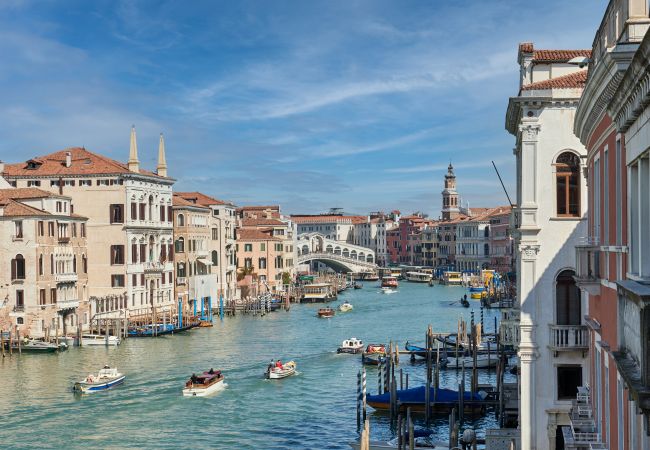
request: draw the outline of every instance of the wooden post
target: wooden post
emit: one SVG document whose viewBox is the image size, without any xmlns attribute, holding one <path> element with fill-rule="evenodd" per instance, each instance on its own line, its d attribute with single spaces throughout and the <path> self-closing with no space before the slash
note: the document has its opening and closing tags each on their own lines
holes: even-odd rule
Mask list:
<svg viewBox="0 0 650 450">
<path fill-rule="evenodd" d="M 58 342 L 59 331 L 59 319 L 58 314 L 56 318 L 55 331 L 55 342 L 58 347 L 59 341 Z"/>
<path fill-rule="evenodd" d="M 21 339 L 20 332 L 17 326 L 16 327 L 16 331 L 17 335 L 18 345 L 19 355 L 23 354 L 22 353 L 22 344 Z"/>
<path fill-rule="evenodd" d="M 362 390 L 361 383 L 361 371 L 358 371 L 357 376 L 357 392 L 356 411 L 357 427 L 357 431 L 360 427 L 361 421 L 361 405 L 362 397 L 361 388 Z"/>
<path fill-rule="evenodd" d="M 409 450 L 414 450 L 414 428 L 411 415 L 411 409 L 410 406 L 407 410 L 408 433 L 409 445 Z"/>
<path fill-rule="evenodd" d="M 437 402 L 437 394 L 439 387 L 440 365 L 440 343 L 441 342 L 437 341 L 436 357 L 435 374 L 435 385 L 434 398 L 434 402 Z"/>
<path fill-rule="evenodd" d="M 382 390 L 382 363 L 381 358 L 378 362 L 378 385 L 377 387 L 378 391 L 378 395 L 380 395 L 383 393 Z"/>
<path fill-rule="evenodd" d="M 366 372 L 365 368 L 363 369 L 362 370 L 362 411 L 363 421 L 365 422 L 367 414 L 366 409 L 367 411 L 366 394 L 367 396 L 366 385 Z"/>
<path fill-rule="evenodd" d="M 0 329 L 0 346 L 3 359 L 5 356 L 5 349 L 4 334 L 4 330 Z"/>
<path fill-rule="evenodd" d="M 109 344 L 109 323 L 108 319 L 105 319 L 105 346 L 108 346 Z"/>
<path fill-rule="evenodd" d="M 82 329 L 79 319 L 79 315 L 77 312 L 76 316 L 77 330 L 77 346 L 80 347 L 82 346 Z"/>
<path fill-rule="evenodd" d="M 406 373 L 405 382 L 405 389 L 408 389 L 409 383 L 409 375 L 410 374 Z"/>
<path fill-rule="evenodd" d="M 402 414 L 398 414 L 397 421 L 398 446 L 398 450 L 403 450 L 403 441 L 402 426 L 403 428 L 402 421 Z"/>
<path fill-rule="evenodd" d="M 403 374 L 403 370 L 400 368 L 399 372 L 400 376 L 400 390 L 403 390 L 403 385 L 404 379 Z"/>
<path fill-rule="evenodd" d="M 399 349 L 397 344 L 395 344 L 395 364 L 399 365 Z"/>
<path fill-rule="evenodd" d="M 14 347 L 13 340 L 13 334 L 11 328 L 9 330 L 9 355 L 12 356 L 13 354 L 13 345 Z"/>
<path fill-rule="evenodd" d="M 426 339 L 425 337 L 426 347 L 426 372 L 425 395 L 425 418 L 428 425 L 431 411 L 430 410 L 431 403 L 430 403 L 431 373 L 431 357 L 432 359 L 430 344 L 431 346 L 431 342 L 429 330 L 427 330 Z"/>
<path fill-rule="evenodd" d="M 460 384 L 459 395 L 459 420 L 462 424 L 464 417 L 464 402 L 465 380 L 465 366 L 463 361 L 462 370 L 462 376 Z"/>
</svg>

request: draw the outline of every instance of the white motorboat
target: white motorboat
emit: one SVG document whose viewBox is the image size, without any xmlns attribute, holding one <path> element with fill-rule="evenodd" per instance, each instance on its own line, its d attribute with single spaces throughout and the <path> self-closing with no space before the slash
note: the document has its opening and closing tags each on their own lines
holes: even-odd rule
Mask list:
<svg viewBox="0 0 650 450">
<path fill-rule="evenodd" d="M 352 338 L 344 340 L 341 345 L 337 350 L 337 353 L 348 353 L 355 354 L 363 352 L 363 342 L 353 336 Z"/>
<path fill-rule="evenodd" d="M 339 310 L 342 312 L 347 312 L 352 310 L 353 309 L 353 305 L 352 304 L 348 302 L 345 302 L 339 306 Z"/>
<path fill-rule="evenodd" d="M 96 334 L 82 334 L 81 338 L 82 340 L 82 346 L 115 346 L 120 345 L 121 341 L 120 337 L 116 336 L 109 335 L 107 340 L 107 335 Z"/>
<path fill-rule="evenodd" d="M 182 393 L 184 397 L 202 397 L 210 395 L 225 388 L 224 377 L 221 371 L 208 370 L 199 375 L 193 374 L 186 383 Z"/>
<path fill-rule="evenodd" d="M 490 355 L 481 353 L 476 356 L 476 367 L 481 368 L 496 367 L 498 363 L 499 357 L 495 354 L 490 354 Z M 454 368 L 458 367 L 462 368 L 464 363 L 465 368 L 472 368 L 474 364 L 473 356 L 459 356 L 458 360 L 454 357 L 447 357 L 447 368 Z"/>
<path fill-rule="evenodd" d="M 296 364 L 293 360 L 286 363 L 279 366 L 273 366 L 272 368 L 270 364 L 268 368 L 267 367 L 266 378 L 271 379 L 280 379 L 288 377 L 296 373 Z"/>
<path fill-rule="evenodd" d="M 381 290 L 382 293 L 385 294 L 393 294 L 397 292 L 395 289 L 388 287 L 382 287 Z"/>
<path fill-rule="evenodd" d="M 97 375 L 90 374 L 85 379 L 75 383 L 73 390 L 83 393 L 92 393 L 112 388 L 123 383 L 125 378 L 125 375 L 118 372 L 117 368 L 112 368 L 108 366 L 104 366 Z"/>
<path fill-rule="evenodd" d="M 13 349 L 16 350 L 20 349 L 21 352 L 47 353 L 51 353 L 59 351 L 63 351 L 68 349 L 68 345 L 63 341 L 58 343 L 58 344 L 41 340 L 23 338 L 21 342 L 14 341 L 13 345 Z"/>
</svg>

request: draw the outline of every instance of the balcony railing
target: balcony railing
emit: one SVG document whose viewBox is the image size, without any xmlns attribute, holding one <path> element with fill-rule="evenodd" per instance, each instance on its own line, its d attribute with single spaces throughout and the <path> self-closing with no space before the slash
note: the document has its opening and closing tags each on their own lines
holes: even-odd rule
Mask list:
<svg viewBox="0 0 650 450">
<path fill-rule="evenodd" d="M 576 245 L 576 273 L 575 277 L 576 283 L 581 289 L 585 290 L 592 295 L 600 295 L 600 250 L 597 239 L 593 238 L 585 238 L 582 243 Z"/>
<path fill-rule="evenodd" d="M 186 285 L 187 283 L 187 278 L 185 277 L 177 277 L 176 280 L 176 284 L 179 285 Z"/>
<path fill-rule="evenodd" d="M 57 304 L 56 302 L 57 308 L 58 310 L 73 309 L 78 307 L 79 305 L 79 301 L 78 299 L 58 300 L 57 298 Z"/>
<path fill-rule="evenodd" d="M 208 256 L 208 251 L 206 250 L 196 250 L 196 257 L 201 259 L 209 257 Z"/>
<path fill-rule="evenodd" d="M 158 261 L 150 261 L 144 263 L 144 269 L 145 273 L 150 273 L 163 272 L 164 270 L 164 264 Z"/>
<path fill-rule="evenodd" d="M 550 348 L 554 351 L 586 351 L 589 347 L 589 335 L 588 328 L 584 325 L 550 325 Z"/>
<path fill-rule="evenodd" d="M 58 242 L 61 243 L 69 243 L 70 241 L 70 237 L 66 236 L 59 236 L 58 238 Z"/>
<path fill-rule="evenodd" d="M 66 283 L 77 282 L 78 280 L 78 274 L 76 273 L 70 272 L 72 273 L 59 273 L 55 274 L 55 282 L 60 283 Z"/>
</svg>

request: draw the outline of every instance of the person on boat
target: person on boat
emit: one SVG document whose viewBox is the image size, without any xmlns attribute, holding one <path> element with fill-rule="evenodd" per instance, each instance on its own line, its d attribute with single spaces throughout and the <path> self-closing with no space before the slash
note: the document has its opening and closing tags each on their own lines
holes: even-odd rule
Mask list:
<svg viewBox="0 0 650 450">
<path fill-rule="evenodd" d="M 196 374 L 193 373 L 190 380 L 193 384 L 196 383 L 197 383 L 198 379 L 196 375 Z"/>
<path fill-rule="evenodd" d="M 283 364 L 282 364 L 281 360 L 278 360 L 276 363 L 276 368 L 282 369 L 283 368 Z"/>
<path fill-rule="evenodd" d="M 464 294 L 464 300 L 467 301 L 467 294 Z"/>
<path fill-rule="evenodd" d="M 212 368 L 211 367 L 208 373 L 212 375 L 213 373 L 214 375 L 214 369 Z"/>
</svg>

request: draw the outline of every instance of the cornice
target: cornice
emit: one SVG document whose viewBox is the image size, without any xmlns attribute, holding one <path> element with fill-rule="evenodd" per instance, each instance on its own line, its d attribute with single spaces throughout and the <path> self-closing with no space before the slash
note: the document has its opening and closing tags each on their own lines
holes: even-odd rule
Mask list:
<svg viewBox="0 0 650 450">
<path fill-rule="evenodd" d="M 602 58 L 598 64 L 591 66 L 584 91 L 578 106 L 574 123 L 574 133 L 586 148 L 589 143 L 589 138 L 600 121 L 614 95 L 625 72 L 639 44 L 619 44 L 604 52 Z"/>
<path fill-rule="evenodd" d="M 634 121 L 637 119 L 650 102 L 650 71 L 648 65 L 650 62 L 650 34 L 646 34 L 635 54 L 619 84 L 608 106 L 608 111 L 615 121 L 618 127 L 620 132 L 626 132 Z"/>
<path fill-rule="evenodd" d="M 579 97 L 571 96 L 570 97 L 562 96 L 554 97 L 552 94 L 547 96 L 522 96 L 510 97 L 506 114 L 506 119 L 505 128 L 512 135 L 517 136 L 519 131 L 518 125 L 522 118 L 522 113 L 521 111 L 523 106 L 531 106 L 536 108 L 557 106 L 560 107 L 574 107 L 578 105 Z M 544 90 L 545 92 L 562 91 L 567 89 L 556 89 L 554 90 Z"/>
</svg>

